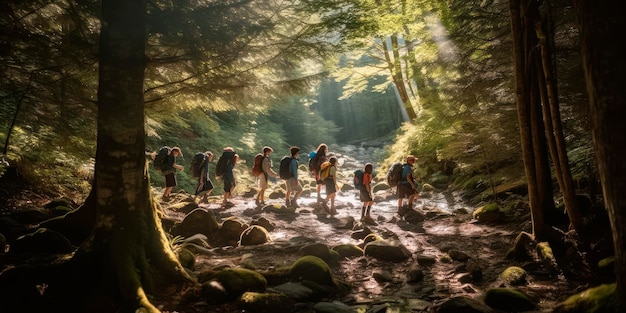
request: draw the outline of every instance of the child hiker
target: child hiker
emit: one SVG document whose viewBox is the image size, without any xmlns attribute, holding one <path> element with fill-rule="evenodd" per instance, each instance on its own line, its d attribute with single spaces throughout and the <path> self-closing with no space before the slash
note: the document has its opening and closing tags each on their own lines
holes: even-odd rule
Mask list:
<svg viewBox="0 0 626 313">
<path fill-rule="evenodd" d="M 372 178 L 373 166 L 371 163 L 367 163 L 364 168 L 362 183 L 360 189 L 360 199 L 362 203 L 361 222 L 376 225 L 375 221 L 370 215 L 371 206 L 373 205 L 373 199 L 371 186 Z"/>
</svg>

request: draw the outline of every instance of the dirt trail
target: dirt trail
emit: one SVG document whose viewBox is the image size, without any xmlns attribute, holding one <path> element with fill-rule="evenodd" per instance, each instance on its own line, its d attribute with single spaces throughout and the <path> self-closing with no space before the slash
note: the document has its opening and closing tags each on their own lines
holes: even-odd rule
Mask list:
<svg viewBox="0 0 626 313">
<path fill-rule="evenodd" d="M 384 262 L 369 258 L 346 259 L 332 266 L 333 274 L 352 285 L 351 293 L 339 300 L 350 305 L 372 305 L 378 303 L 394 306 L 401 312 L 410 305 L 412 312 L 428 312 L 431 305 L 448 298 L 461 295 L 476 297 L 488 288 L 503 285 L 497 276 L 508 266 L 521 266 L 522 264 L 503 258 L 520 231 L 529 231 L 527 224 L 521 225 L 517 223 L 490 225 L 479 224 L 472 220 L 471 209 L 462 207 L 459 203 L 448 203 L 445 196 L 439 192 L 418 201 L 417 209 L 428 217 L 424 222 L 413 224 L 402 220 L 397 214 L 397 200 L 385 194 L 379 194 L 371 212 L 378 225 L 367 227 L 384 238 L 396 238 L 414 254 L 411 259 L 400 263 Z M 253 198 L 236 197 L 233 201 L 236 205 L 227 209 L 220 208 L 218 203 L 204 205 L 220 218 L 236 216 L 248 221 L 261 215 L 269 219 L 277 227 L 270 233 L 274 242 L 264 245 L 221 249 L 215 255 L 198 257 L 196 270 L 206 269 L 221 265 L 238 265 L 244 262 L 260 270 L 288 266 L 300 257 L 297 249 L 306 243 L 321 242 L 331 247 L 343 243 L 358 244 L 362 242 L 351 237 L 350 221 L 358 222 L 361 213 L 360 204 L 353 191 L 338 192 L 337 201 L 338 215 L 333 217 L 319 213 L 319 206 L 314 197 L 304 197 L 294 215 L 284 216 L 264 212 L 250 216 L 255 207 Z M 529 277 L 526 285 L 517 287 L 536 300 L 541 310 L 548 310 L 569 295 L 572 288 L 560 277 Z M 448 250 L 458 250 L 470 256 L 482 268 L 483 278 L 477 281 L 463 282 L 463 262 L 451 260 L 448 255 Z M 420 266 L 416 260 L 418 256 L 426 256 L 435 260 L 434 265 Z M 408 278 L 417 268 L 424 276 L 422 281 L 407 283 Z M 391 280 L 382 282 L 375 280 L 375 272 L 390 273 Z M 268 202 L 282 204 L 284 199 L 268 200 Z"/>
</svg>

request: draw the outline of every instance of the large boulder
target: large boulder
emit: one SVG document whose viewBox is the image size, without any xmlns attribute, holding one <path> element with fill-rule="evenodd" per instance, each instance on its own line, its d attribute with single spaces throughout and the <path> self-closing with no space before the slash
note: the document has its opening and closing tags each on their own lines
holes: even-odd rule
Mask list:
<svg viewBox="0 0 626 313">
<path fill-rule="evenodd" d="M 201 208 L 197 208 L 186 215 L 182 222 L 176 225 L 172 230 L 172 235 L 179 235 L 183 237 L 189 237 L 199 233 L 209 237 L 219 229 L 219 225 L 213 212 Z"/>
</svg>

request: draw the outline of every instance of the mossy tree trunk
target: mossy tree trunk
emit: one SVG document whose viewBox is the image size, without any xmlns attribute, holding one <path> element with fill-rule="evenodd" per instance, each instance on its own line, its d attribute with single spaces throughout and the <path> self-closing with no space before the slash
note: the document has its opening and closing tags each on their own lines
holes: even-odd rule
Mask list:
<svg viewBox="0 0 626 313">
<path fill-rule="evenodd" d="M 580 25 L 581 51 L 590 106 L 590 111 L 598 168 L 606 207 L 608 211 L 612 227 L 616 264 L 617 293 L 615 298 L 618 304 L 616 312 L 626 312 L 626 226 L 626 149 L 626 124 L 623 119 L 626 115 L 626 57 L 626 48 L 619 42 L 626 30 L 626 25 L 623 18 L 623 4 L 619 1 L 574 0 Z"/>
<path fill-rule="evenodd" d="M 100 290 L 118 302 L 122 311 L 129 312 L 142 308 L 149 312 L 159 312 L 148 300 L 147 294 L 160 295 L 171 286 L 178 286 L 191 281 L 169 247 L 152 199 L 145 157 L 144 102 L 145 36 L 145 4 L 143 0 L 104 0 L 102 4 L 102 25 L 100 43 L 99 81 L 98 98 L 98 127 L 94 185 L 90 197 L 95 200 L 94 206 L 86 206 L 81 209 L 95 209 L 96 222 L 90 236 L 83 243 L 72 260 L 80 269 L 90 267 L 97 270 L 100 285 L 105 287 Z M 85 302 L 90 311 L 98 311 L 102 305 L 98 300 L 104 298 L 99 295 L 86 295 Z"/>
</svg>

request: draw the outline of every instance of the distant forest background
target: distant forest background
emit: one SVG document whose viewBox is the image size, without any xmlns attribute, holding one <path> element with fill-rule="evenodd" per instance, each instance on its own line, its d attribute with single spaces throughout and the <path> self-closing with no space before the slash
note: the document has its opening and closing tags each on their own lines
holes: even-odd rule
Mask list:
<svg viewBox="0 0 626 313">
<path fill-rule="evenodd" d="M 379 156 L 378 173 L 384 173 L 390 164 L 410 153 L 418 155 L 420 175 L 427 179 L 439 175 L 443 164 L 454 164 L 453 188 L 471 190 L 477 201 L 492 196 L 495 185 L 505 191 L 525 184 L 513 87 L 513 51 L 507 1 L 404 1 L 382 5 L 363 5 L 359 11 L 347 10 L 336 15 L 345 20 L 341 40 L 325 46 L 291 37 L 290 45 L 272 45 L 280 21 L 269 21 L 252 29 L 246 28 L 249 20 L 262 20 L 275 10 L 287 16 L 321 9 L 322 2 L 303 8 L 274 8 L 258 6 L 256 10 L 215 6 L 209 10 L 187 11 L 165 10 L 150 17 L 150 31 L 168 33 L 180 25 L 189 34 L 198 30 L 185 29 L 176 15 L 195 14 L 210 22 L 214 16 L 247 16 L 248 20 L 223 20 L 224 25 L 192 25 L 198 29 L 207 26 L 236 30 L 216 36 L 199 37 L 198 32 L 187 38 L 153 38 L 148 41 L 148 60 L 145 81 L 147 149 L 156 150 L 163 145 L 180 146 L 185 156 L 178 161 L 187 167 L 194 152 L 209 150 L 218 153 L 225 146 L 233 146 L 250 166 L 253 157 L 265 144 L 274 147 L 277 160 L 292 144 L 302 147 L 307 153 L 320 143 L 346 145 L 383 144 L 387 153 Z M 96 142 L 97 90 L 97 2 L 87 1 L 78 5 L 63 2 L 11 1 L 4 3 L 0 21 L 2 41 L 0 68 L 6 78 L 0 85 L 0 137 L 3 158 L 42 193 L 84 195 L 89 190 Z M 553 1 L 549 9 L 553 17 L 554 47 L 560 106 L 570 162 L 577 186 L 585 191 L 596 178 L 575 17 L 568 1 Z M 339 19 L 333 16 L 321 21 L 313 36 L 336 38 L 330 29 Z M 196 182 L 186 172 L 179 174 L 180 189 L 191 193 Z M 151 169 L 152 185 L 161 187 L 163 177 Z"/>
</svg>

